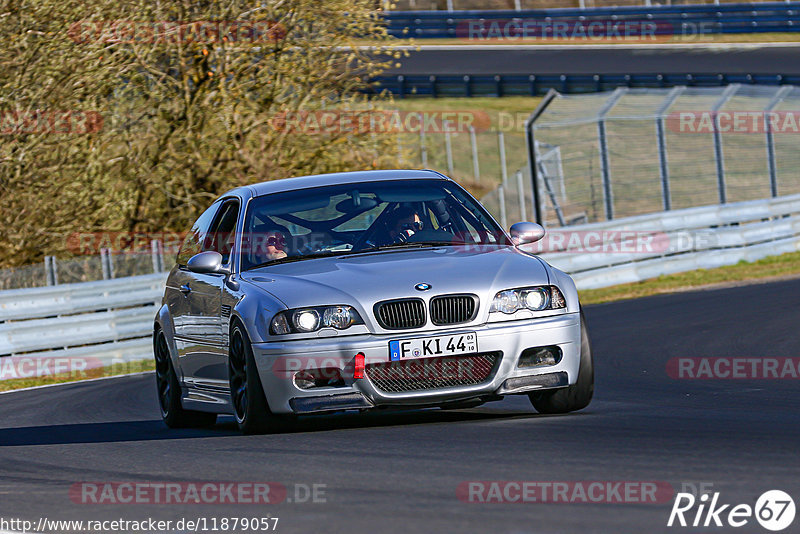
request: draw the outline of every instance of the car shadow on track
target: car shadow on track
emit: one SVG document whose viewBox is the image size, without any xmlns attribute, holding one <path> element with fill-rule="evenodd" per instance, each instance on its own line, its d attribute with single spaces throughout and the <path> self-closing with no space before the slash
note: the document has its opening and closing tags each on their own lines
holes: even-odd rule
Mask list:
<svg viewBox="0 0 800 534">
<path fill-rule="evenodd" d="M 169 429 L 159 420 L 150 420 L 32 426 L 0 429 L 0 446 L 24 446 L 142 441 L 235 436 L 241 436 L 232 417 L 223 416 L 214 427 L 199 429 Z M 301 417 L 287 424 L 280 433 L 289 434 L 367 428 L 429 424 L 447 424 L 516 419 L 537 419 L 547 417 L 531 412 L 504 410 L 430 410 L 398 411 L 359 414 L 355 413 L 342 413 Z"/>
</svg>

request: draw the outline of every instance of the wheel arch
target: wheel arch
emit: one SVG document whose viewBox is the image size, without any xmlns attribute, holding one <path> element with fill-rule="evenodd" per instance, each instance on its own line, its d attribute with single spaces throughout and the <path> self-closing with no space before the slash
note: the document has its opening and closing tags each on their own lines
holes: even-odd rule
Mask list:
<svg viewBox="0 0 800 534">
<path fill-rule="evenodd" d="M 154 319 L 153 332 L 154 336 L 159 329 L 163 331 L 172 362 L 175 369 L 182 374 L 178 354 L 177 346 L 174 334 L 174 324 L 168 309 L 167 305 L 162 305 L 158 311 Z"/>
</svg>

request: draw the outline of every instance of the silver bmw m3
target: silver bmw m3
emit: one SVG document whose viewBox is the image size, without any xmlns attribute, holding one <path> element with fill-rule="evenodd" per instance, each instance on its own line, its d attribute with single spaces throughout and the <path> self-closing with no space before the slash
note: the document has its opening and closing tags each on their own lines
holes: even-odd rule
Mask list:
<svg viewBox="0 0 800 534">
<path fill-rule="evenodd" d="M 154 349 L 158 395 L 163 420 L 171 427 L 213 425 L 218 414 L 233 414 L 241 430 L 248 433 L 279 430 L 295 415 L 333 411 L 437 407 L 462 409 L 516 394 L 526 394 L 539 413 L 563 413 L 587 407 L 593 395 L 593 364 L 587 330 L 573 280 L 523 248 L 544 236 L 544 228 L 534 223 L 516 223 L 507 234 L 481 205 L 454 181 L 434 171 L 397 170 L 341 173 L 279 180 L 238 188 L 221 196 L 194 223 L 181 247 L 167 281 L 163 300 L 154 322 Z"/>
</svg>

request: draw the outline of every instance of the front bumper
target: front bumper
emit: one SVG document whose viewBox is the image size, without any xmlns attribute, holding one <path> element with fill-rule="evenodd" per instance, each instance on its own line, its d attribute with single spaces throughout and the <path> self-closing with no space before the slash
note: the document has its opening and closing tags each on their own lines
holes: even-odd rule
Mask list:
<svg viewBox="0 0 800 534">
<path fill-rule="evenodd" d="M 565 313 L 555 316 L 455 328 L 445 331 L 428 332 L 420 331 L 375 335 L 339 336 L 254 344 L 253 349 L 260 378 L 271 410 L 275 413 L 302 413 L 349 409 L 363 409 L 384 406 L 424 406 L 553 388 L 574 384 L 578 376 L 580 353 L 580 318 L 578 313 Z M 436 335 L 458 334 L 463 332 L 477 332 L 479 353 L 498 352 L 502 355 L 492 374 L 480 384 L 392 393 L 378 389 L 368 377 L 353 380 L 355 354 L 364 353 L 367 364 L 389 362 L 389 341 Z M 302 389 L 295 385 L 294 372 L 300 369 L 337 368 L 344 378 L 344 386 Z M 526 368 L 517 368 L 519 356 L 526 348 L 558 345 L 563 353 L 561 361 L 554 365 Z"/>
</svg>

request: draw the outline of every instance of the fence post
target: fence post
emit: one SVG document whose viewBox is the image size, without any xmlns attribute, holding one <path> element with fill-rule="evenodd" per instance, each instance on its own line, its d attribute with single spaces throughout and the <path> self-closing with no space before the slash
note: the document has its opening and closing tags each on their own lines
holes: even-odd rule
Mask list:
<svg viewBox="0 0 800 534">
<path fill-rule="evenodd" d="M 56 259 L 54 256 L 45 256 L 44 261 L 44 265 L 46 277 L 46 285 L 51 286 L 58 285 L 58 279 Z"/>
<path fill-rule="evenodd" d="M 544 215 L 541 208 L 539 200 L 538 171 L 538 165 L 536 155 L 534 131 L 534 123 L 552 101 L 559 94 L 554 89 L 550 89 L 534 111 L 531 114 L 526 121 L 525 130 L 529 171 L 531 176 L 532 184 L 532 196 L 535 222 L 539 224 L 544 224 Z"/>
<path fill-rule="evenodd" d="M 501 169 L 501 179 L 503 186 L 507 186 L 507 171 L 506 154 L 504 136 L 504 132 L 500 131 L 498 133 L 498 140 L 499 154 Z"/>
<path fill-rule="evenodd" d="M 768 170 L 770 182 L 771 196 L 778 197 L 776 160 L 774 142 L 774 134 L 771 128 L 771 122 L 769 119 L 769 114 L 792 90 L 792 86 L 782 86 L 776 93 L 764 109 L 764 119 L 766 139 L 767 158 Z"/>
<path fill-rule="evenodd" d="M 668 93 L 666 98 L 657 111 L 656 120 L 656 130 L 658 147 L 659 165 L 659 169 L 662 187 L 662 193 L 663 209 L 667 211 L 671 210 L 671 196 L 669 178 L 669 173 L 665 135 L 664 122 L 664 115 L 669 108 L 675 101 L 685 90 L 686 86 L 676 86 Z"/>
<path fill-rule="evenodd" d="M 452 143 L 451 138 L 450 125 L 449 121 L 444 121 L 445 135 L 445 143 L 447 164 L 448 174 L 452 177 L 454 170 L 453 158 L 452 149 Z"/>
<path fill-rule="evenodd" d="M 499 200 L 500 202 L 501 222 L 504 228 L 507 228 L 505 197 L 505 191 L 508 182 L 507 169 L 505 148 L 504 135 L 503 131 L 498 131 L 498 139 L 499 153 L 501 168 L 501 185 L 498 189 Z"/>
<path fill-rule="evenodd" d="M 423 123 L 421 115 L 420 118 L 420 141 L 421 159 L 422 167 L 427 169 L 427 154 L 425 129 Z"/>
<path fill-rule="evenodd" d="M 477 150 L 477 146 L 476 133 L 474 127 L 469 126 L 470 139 L 472 152 L 473 164 L 474 176 L 476 183 L 480 183 L 480 175 L 478 154 Z"/>
<path fill-rule="evenodd" d="M 111 256 L 111 250 L 107 248 L 101 248 L 100 253 L 101 259 L 101 263 L 103 275 L 103 279 L 106 280 L 114 278 L 114 274 L 113 261 Z"/>
<path fill-rule="evenodd" d="M 599 112 L 597 117 L 598 123 L 598 139 L 599 143 L 601 172 L 606 219 L 611 221 L 614 217 L 613 200 L 613 193 L 610 174 L 605 118 L 608 113 L 618 101 L 627 91 L 627 87 L 620 87 L 614 91 Z"/>
<path fill-rule="evenodd" d="M 526 210 L 526 204 L 524 194 L 523 172 L 520 170 L 516 172 L 516 174 L 518 191 L 519 195 L 520 213 L 520 221 L 526 221 L 527 217 Z"/>
<path fill-rule="evenodd" d="M 724 158 L 718 112 L 722 107 L 736 92 L 740 86 L 739 84 L 731 84 L 725 89 L 720 97 L 711 108 L 714 129 L 713 133 L 715 160 L 718 184 L 719 200 L 720 204 L 727 203 L 726 188 L 724 170 Z"/>
<path fill-rule="evenodd" d="M 521 11 L 521 0 L 516 0 L 514 1 L 515 7 L 515 11 Z"/>
<path fill-rule="evenodd" d="M 163 246 L 160 240 L 154 238 L 151 242 L 151 252 L 153 268 L 153 272 L 156 273 L 163 272 L 164 268 L 163 253 Z"/>
<path fill-rule="evenodd" d="M 505 200 L 505 185 L 500 185 L 497 190 L 498 192 L 498 197 L 500 212 L 501 225 L 504 229 L 508 228 L 507 215 Z"/>
</svg>

